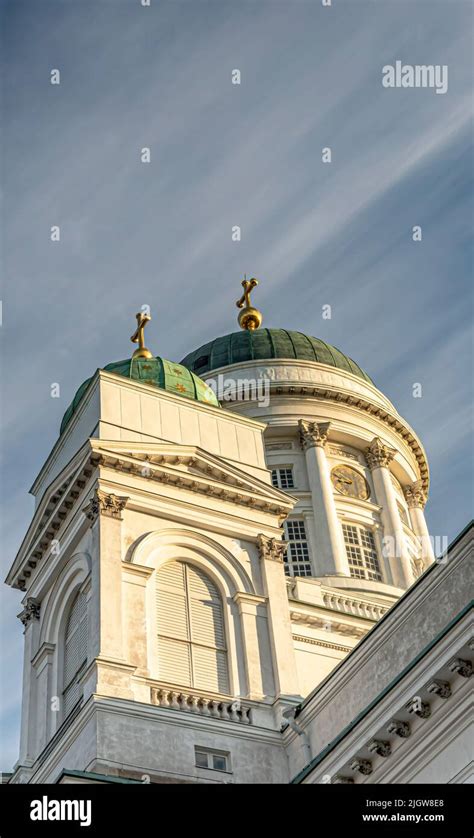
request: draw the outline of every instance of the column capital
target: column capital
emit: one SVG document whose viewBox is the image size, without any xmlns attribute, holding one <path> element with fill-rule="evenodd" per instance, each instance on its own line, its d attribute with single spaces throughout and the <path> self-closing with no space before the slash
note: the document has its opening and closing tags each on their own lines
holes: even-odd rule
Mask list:
<svg viewBox="0 0 474 838">
<path fill-rule="evenodd" d="M 312 447 L 324 447 L 327 441 L 330 424 L 329 422 L 323 423 L 319 423 L 300 419 L 298 424 L 300 437 L 300 443 L 304 451 Z"/>
<path fill-rule="evenodd" d="M 260 533 L 257 541 L 260 559 L 274 561 L 283 563 L 288 544 L 288 543 L 276 538 L 270 538 Z"/>
<path fill-rule="evenodd" d="M 409 485 L 404 488 L 404 495 L 409 508 L 424 508 L 427 500 L 426 495 L 423 489 L 423 485 L 421 480 L 418 480 Z"/>
<path fill-rule="evenodd" d="M 118 520 L 122 520 L 122 512 L 130 498 L 112 494 L 108 494 L 100 489 L 95 489 L 93 497 L 87 505 L 83 508 L 83 512 L 91 523 L 94 523 L 99 515 L 104 515 Z"/>
<path fill-rule="evenodd" d="M 36 599 L 32 597 L 28 597 L 24 608 L 17 616 L 21 621 L 23 625 L 27 628 L 28 624 L 34 619 L 39 620 L 40 616 L 40 602 Z"/>
<path fill-rule="evenodd" d="M 369 447 L 367 447 L 365 452 L 368 465 L 371 470 L 377 467 L 384 467 L 388 468 L 396 453 L 396 450 L 385 445 L 379 437 L 375 437 L 372 441 Z"/>
</svg>

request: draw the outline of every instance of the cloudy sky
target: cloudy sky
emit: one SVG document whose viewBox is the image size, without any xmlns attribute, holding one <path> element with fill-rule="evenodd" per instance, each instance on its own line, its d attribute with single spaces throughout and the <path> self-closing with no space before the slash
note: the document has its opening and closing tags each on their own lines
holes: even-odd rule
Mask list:
<svg viewBox="0 0 474 838">
<path fill-rule="evenodd" d="M 62 415 L 79 384 L 99 366 L 129 356 L 135 311 L 147 303 L 154 314 L 147 341 L 155 352 L 176 361 L 207 340 L 236 329 L 236 302 L 243 273 L 260 278 L 258 300 L 267 325 L 299 330 L 325 339 L 357 360 L 418 432 L 430 460 L 432 485 L 427 514 L 432 531 L 453 538 L 469 519 L 472 506 L 469 454 L 472 266 L 468 238 L 472 217 L 470 2 L 459 0 L 334 0 L 331 8 L 316 0 L 152 0 L 149 9 L 136 0 L 2 0 L 4 73 L 3 104 L 3 386 L 3 577 L 12 562 L 33 510 L 28 490 L 57 436 Z M 3 770 L 11 770 L 17 754 L 22 638 L 19 594 L 4 588 L 1 626 L 3 661 Z M 449 86 L 444 96 L 433 89 L 384 89 L 381 67 L 396 62 L 448 65 Z M 50 242 L 51 226 L 60 225 L 61 242 Z M 61 85 L 50 85 L 51 69 L 60 69 Z M 151 163 L 140 162 L 141 148 L 151 148 Z M 332 149 L 332 163 L 321 163 L 323 147 Z M 232 242 L 232 226 L 242 227 L 242 241 Z M 323 304 L 332 305 L 332 320 L 320 317 Z M 411 240 L 414 225 L 422 227 L 422 242 Z M 422 383 L 423 398 L 413 398 L 413 383 Z M 231 84 L 232 69 L 241 71 L 241 85 Z M 60 384 L 60 398 L 51 398 L 51 384 Z"/>
</svg>

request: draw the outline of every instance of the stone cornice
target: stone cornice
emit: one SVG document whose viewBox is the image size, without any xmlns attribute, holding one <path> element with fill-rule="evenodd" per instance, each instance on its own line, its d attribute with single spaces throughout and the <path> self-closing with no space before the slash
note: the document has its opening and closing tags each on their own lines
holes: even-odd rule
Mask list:
<svg viewBox="0 0 474 838">
<path fill-rule="evenodd" d="M 60 475 L 54 482 L 49 493 L 45 493 L 32 521 L 13 565 L 6 579 L 7 583 L 24 591 L 28 580 L 40 560 L 57 544 L 58 548 L 63 534 L 71 518 L 71 514 L 84 494 L 87 486 L 93 474 L 94 464 L 90 456 L 82 450 L 82 457 L 75 456 L 73 466 L 69 465 L 69 474 Z"/>
<path fill-rule="evenodd" d="M 330 424 L 329 422 L 319 423 L 301 419 L 298 424 L 300 437 L 300 444 L 304 451 L 312 447 L 324 447 L 327 441 Z"/>
<path fill-rule="evenodd" d="M 284 380 L 271 380 L 270 386 L 271 394 L 299 398 L 303 397 L 343 404 L 362 411 L 374 417 L 388 426 L 401 437 L 416 458 L 425 493 L 428 494 L 429 482 L 429 469 L 425 453 L 414 431 L 403 418 L 399 416 L 390 401 L 378 391 L 374 385 L 362 381 L 351 373 L 341 371 L 322 364 L 292 360 L 270 359 L 267 364 L 253 361 L 234 365 L 214 370 L 203 378 L 214 377 L 221 372 L 229 375 L 238 370 L 248 370 L 249 376 L 254 369 L 266 368 L 267 366 L 294 367 L 296 376 L 297 369 L 306 369 L 311 377 L 315 371 L 318 377 L 329 376 L 332 382 L 327 386 L 321 381 L 303 381 L 297 378 L 291 383 Z M 348 384 L 347 391 L 342 385 L 343 378 Z M 356 392 L 349 392 L 349 387 L 353 390 L 357 388 Z M 340 380 L 342 384 L 336 384 L 336 379 Z"/>
<path fill-rule="evenodd" d="M 275 538 L 270 538 L 262 534 L 258 535 L 258 545 L 259 555 L 261 560 L 269 560 L 283 563 L 285 554 L 288 546 L 288 543 Z"/>
<path fill-rule="evenodd" d="M 316 645 L 321 647 L 335 650 L 340 651 L 347 653 L 352 650 L 352 646 L 346 646 L 321 640 L 317 638 L 310 638 L 305 636 L 293 634 L 292 637 L 295 642 L 300 642 L 312 645 Z"/>
<path fill-rule="evenodd" d="M 408 508 L 419 508 L 423 509 L 425 507 L 427 498 L 423 489 L 423 484 L 421 480 L 415 482 L 404 488 L 404 494 Z"/>
<path fill-rule="evenodd" d="M 302 625 L 311 628 L 321 629 L 339 634 L 343 636 L 359 639 L 367 634 L 369 628 L 357 626 L 348 622 L 343 622 L 336 620 L 332 617 L 328 617 L 317 614 L 304 613 L 292 610 L 290 613 L 290 619 L 293 624 Z"/>
</svg>

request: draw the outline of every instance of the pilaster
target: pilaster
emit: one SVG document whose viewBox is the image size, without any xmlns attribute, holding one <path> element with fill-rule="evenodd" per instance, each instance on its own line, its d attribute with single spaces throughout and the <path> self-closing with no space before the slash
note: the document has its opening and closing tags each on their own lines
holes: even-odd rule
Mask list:
<svg viewBox="0 0 474 838">
<path fill-rule="evenodd" d="M 247 684 L 247 698 L 256 700 L 260 700 L 264 697 L 263 673 L 258 632 L 258 624 L 259 612 L 265 611 L 266 599 L 262 597 L 243 592 L 237 592 L 233 598 L 238 607 L 241 623 L 243 646 Z"/>
<path fill-rule="evenodd" d="M 267 608 L 270 638 L 276 693 L 277 697 L 288 696 L 293 696 L 299 692 L 292 632 L 289 614 L 286 580 L 283 562 L 287 544 L 277 539 L 260 534 L 258 538 L 258 546 L 261 564 L 264 592 L 267 599 Z"/>
<path fill-rule="evenodd" d="M 102 657 L 124 662 L 122 595 L 122 546 L 121 531 L 122 513 L 129 498 L 107 493 L 97 488 L 91 500 L 83 510 L 92 527 L 93 533 L 94 553 L 92 563 L 92 592 L 90 617 L 97 629 L 93 638 L 94 646 L 91 651 L 92 657 Z"/>
</svg>

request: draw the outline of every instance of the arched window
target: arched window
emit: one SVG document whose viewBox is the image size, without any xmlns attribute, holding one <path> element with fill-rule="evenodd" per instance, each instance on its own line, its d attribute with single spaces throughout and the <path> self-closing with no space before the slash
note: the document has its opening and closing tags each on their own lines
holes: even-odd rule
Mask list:
<svg viewBox="0 0 474 838">
<path fill-rule="evenodd" d="M 87 605 L 85 593 L 79 593 L 72 604 L 66 627 L 64 649 L 63 690 L 63 704 L 64 718 L 68 715 L 80 699 L 82 694 L 79 680 L 87 660 Z"/>
<path fill-rule="evenodd" d="M 157 615 L 159 678 L 166 682 L 225 694 L 229 694 L 229 681 L 222 602 L 216 586 L 206 575 L 194 566 L 183 562 L 176 561 L 164 565 L 157 573 Z"/>
</svg>

